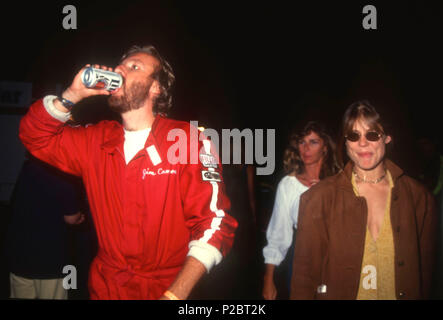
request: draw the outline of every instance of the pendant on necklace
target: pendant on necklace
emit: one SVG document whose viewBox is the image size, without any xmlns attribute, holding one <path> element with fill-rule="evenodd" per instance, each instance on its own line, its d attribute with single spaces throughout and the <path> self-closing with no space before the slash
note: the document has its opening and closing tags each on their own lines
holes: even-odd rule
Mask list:
<svg viewBox="0 0 443 320">
<path fill-rule="evenodd" d="M 353 169 L 353 173 L 356 178 L 363 182 L 367 183 L 376 184 L 383 180 L 384 179 L 386 175 L 386 170 L 382 176 L 374 180 L 373 180 L 366 179 L 366 177 L 360 177 Z"/>
</svg>

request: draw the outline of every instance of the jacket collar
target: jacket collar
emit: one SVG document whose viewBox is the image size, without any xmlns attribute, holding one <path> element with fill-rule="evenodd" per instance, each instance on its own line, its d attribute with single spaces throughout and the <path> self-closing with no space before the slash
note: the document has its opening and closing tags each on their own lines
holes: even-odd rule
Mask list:
<svg viewBox="0 0 443 320">
<path fill-rule="evenodd" d="M 105 151 L 109 153 L 113 153 L 116 148 L 124 143 L 124 133 L 123 126 L 119 123 L 114 121 L 113 126 L 110 130 L 109 130 L 104 138 L 104 142 L 101 144 L 101 148 L 105 150 Z"/>
<path fill-rule="evenodd" d="M 105 141 L 101 144 L 101 148 L 105 150 L 105 151 L 109 153 L 113 153 L 118 147 L 123 145 L 124 141 L 124 130 L 123 125 L 117 122 L 114 122 L 114 125 L 107 134 L 104 139 Z M 163 121 L 164 116 L 157 115 L 154 120 L 148 140 L 155 139 L 156 134 L 160 128 Z"/>
<path fill-rule="evenodd" d="M 351 179 L 352 175 L 353 163 L 352 161 L 349 161 L 346 165 L 342 172 L 339 174 L 338 181 L 338 186 L 346 188 L 350 188 L 352 191 L 352 186 Z M 396 180 L 404 174 L 403 170 L 390 160 L 385 158 L 384 162 L 385 168 L 390 171 L 395 187 L 396 181 Z"/>
</svg>

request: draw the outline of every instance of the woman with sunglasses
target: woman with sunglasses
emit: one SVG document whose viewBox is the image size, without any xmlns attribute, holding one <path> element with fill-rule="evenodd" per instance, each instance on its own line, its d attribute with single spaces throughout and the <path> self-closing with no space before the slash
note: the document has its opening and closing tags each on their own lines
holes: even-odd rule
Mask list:
<svg viewBox="0 0 443 320">
<path fill-rule="evenodd" d="M 265 274 L 262 295 L 267 300 L 273 300 L 277 298 L 277 289 L 274 280 L 275 267 L 281 265 L 289 249 L 291 265 L 293 249 L 290 249 L 296 232 L 297 224 L 299 198 L 302 193 L 325 177 L 335 174 L 338 170 L 335 154 L 335 145 L 322 124 L 311 120 L 298 132 L 291 135 L 289 144 L 285 150 L 283 159 L 284 169 L 287 175 L 280 181 L 278 186 L 272 215 L 268 226 L 266 235 L 268 243 L 263 250 L 265 261 Z M 292 273 L 288 272 L 287 291 L 289 291 L 290 277 Z"/>
<path fill-rule="evenodd" d="M 432 196 L 423 185 L 408 176 L 396 165 L 386 157 L 386 148 L 392 139 L 388 131 L 388 127 L 373 106 L 366 101 L 361 101 L 353 104 L 347 109 L 343 118 L 340 148 L 345 148 L 349 160 L 342 172 L 328 179 L 322 181 L 303 194 L 300 200 L 299 225 L 294 255 L 293 276 L 291 282 L 291 299 L 420 299 L 427 298 L 430 292 L 435 243 L 436 212 Z"/>
</svg>

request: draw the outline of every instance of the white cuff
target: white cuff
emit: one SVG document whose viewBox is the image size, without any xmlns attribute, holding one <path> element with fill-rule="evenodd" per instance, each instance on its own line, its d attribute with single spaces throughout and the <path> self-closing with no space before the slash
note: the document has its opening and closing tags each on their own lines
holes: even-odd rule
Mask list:
<svg viewBox="0 0 443 320">
<path fill-rule="evenodd" d="M 279 266 L 284 259 L 285 259 L 287 252 L 287 250 L 282 252 L 274 247 L 270 247 L 269 244 L 265 247 L 264 246 L 263 252 L 264 260 L 265 264 L 272 264 L 278 266 Z"/>
<path fill-rule="evenodd" d="M 223 257 L 220 251 L 215 247 L 207 243 L 198 240 L 194 240 L 189 243 L 190 249 L 187 256 L 191 256 L 195 258 L 201 262 L 205 267 L 208 273 L 212 268 L 213 266 L 217 265 L 221 261 Z"/>
<path fill-rule="evenodd" d="M 281 264 L 282 260 L 274 257 L 272 258 L 265 258 L 264 261 L 265 264 L 272 264 L 278 266 Z"/>
<path fill-rule="evenodd" d="M 43 103 L 46 110 L 52 117 L 64 123 L 68 121 L 71 115 L 71 112 L 63 112 L 59 110 L 54 106 L 53 101 L 53 100 L 57 98 L 57 96 L 52 95 L 48 95 L 43 98 Z"/>
</svg>

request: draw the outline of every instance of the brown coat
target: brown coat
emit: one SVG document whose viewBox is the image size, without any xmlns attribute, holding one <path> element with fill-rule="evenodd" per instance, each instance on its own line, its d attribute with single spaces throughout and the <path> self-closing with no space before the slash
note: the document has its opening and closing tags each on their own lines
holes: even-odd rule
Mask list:
<svg viewBox="0 0 443 320">
<path fill-rule="evenodd" d="M 367 206 L 365 198 L 355 196 L 351 183 L 352 163 L 348 163 L 343 171 L 318 183 L 301 196 L 291 289 L 291 299 L 356 299 L 359 285 L 367 224 Z M 393 232 L 395 252 L 395 278 L 397 299 L 423 299 L 429 296 L 434 259 L 437 219 L 434 200 L 431 194 L 420 183 L 404 174 L 402 170 L 389 160 L 385 160 L 386 167 L 391 173 L 394 183 L 390 212 Z M 326 285 L 326 293 L 317 293 L 317 288 L 322 285 Z"/>
</svg>

